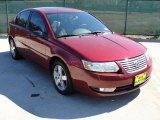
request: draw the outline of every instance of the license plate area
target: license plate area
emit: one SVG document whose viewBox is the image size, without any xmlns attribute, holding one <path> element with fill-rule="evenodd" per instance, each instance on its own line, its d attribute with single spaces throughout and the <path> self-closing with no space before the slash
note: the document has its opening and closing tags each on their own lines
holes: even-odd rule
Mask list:
<svg viewBox="0 0 160 120">
<path fill-rule="evenodd" d="M 140 74 L 136 76 L 135 77 L 134 82 L 134 86 L 138 85 L 142 83 L 146 80 L 147 76 L 147 73 L 143 73 L 141 74 Z"/>
</svg>

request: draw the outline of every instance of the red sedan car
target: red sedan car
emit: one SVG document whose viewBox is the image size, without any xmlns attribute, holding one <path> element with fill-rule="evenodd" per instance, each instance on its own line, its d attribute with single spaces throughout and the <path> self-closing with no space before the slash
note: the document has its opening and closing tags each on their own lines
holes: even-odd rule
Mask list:
<svg viewBox="0 0 160 120">
<path fill-rule="evenodd" d="M 129 39 L 114 33 L 110 30 L 100 21 L 93 16 L 86 12 L 80 10 L 68 8 L 58 7 L 42 7 L 40 8 L 35 8 L 27 9 L 22 11 L 10 22 L 8 32 L 11 56 L 15 59 L 23 57 L 31 60 L 51 71 L 51 73 L 55 87 L 60 94 L 66 95 L 71 94 L 75 90 L 92 95 L 97 96 L 107 96 L 118 95 L 126 93 L 133 91 L 137 89 L 143 85 L 149 80 L 151 72 L 152 64 L 152 59 L 147 55 L 147 50 L 144 46 Z"/>
</svg>

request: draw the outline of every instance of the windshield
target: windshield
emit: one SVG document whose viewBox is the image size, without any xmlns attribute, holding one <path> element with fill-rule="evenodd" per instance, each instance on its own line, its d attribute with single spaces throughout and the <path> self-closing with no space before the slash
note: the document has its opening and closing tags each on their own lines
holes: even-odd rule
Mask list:
<svg viewBox="0 0 160 120">
<path fill-rule="evenodd" d="M 63 37 L 79 35 L 83 35 L 101 33 L 111 32 L 107 27 L 94 17 L 88 13 L 84 12 L 65 12 L 63 13 L 49 13 L 48 12 L 47 17 L 54 32 L 56 37 Z"/>
</svg>

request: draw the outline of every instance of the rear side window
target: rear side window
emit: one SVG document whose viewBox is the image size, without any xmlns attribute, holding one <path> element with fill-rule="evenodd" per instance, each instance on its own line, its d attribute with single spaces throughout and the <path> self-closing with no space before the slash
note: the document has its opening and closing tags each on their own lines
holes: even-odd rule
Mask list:
<svg viewBox="0 0 160 120">
<path fill-rule="evenodd" d="M 46 32 L 45 24 L 40 14 L 36 12 L 33 12 L 31 16 L 31 18 L 29 22 L 29 30 L 31 30 L 33 32 L 37 31 Z"/>
<path fill-rule="evenodd" d="M 17 17 L 16 20 L 16 24 L 23 27 L 26 27 L 27 21 L 30 14 L 30 11 L 23 11 L 25 12 L 21 12 Z"/>
</svg>

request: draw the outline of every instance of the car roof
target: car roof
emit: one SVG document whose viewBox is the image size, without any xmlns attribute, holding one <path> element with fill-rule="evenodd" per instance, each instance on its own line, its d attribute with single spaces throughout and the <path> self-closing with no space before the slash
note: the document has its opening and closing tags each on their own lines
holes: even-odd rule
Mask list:
<svg viewBox="0 0 160 120">
<path fill-rule="evenodd" d="M 62 7 L 39 7 L 35 8 L 31 8 L 33 11 L 33 9 L 39 11 L 43 13 L 48 13 L 61 12 L 84 12 L 84 11 L 72 8 Z"/>
</svg>

